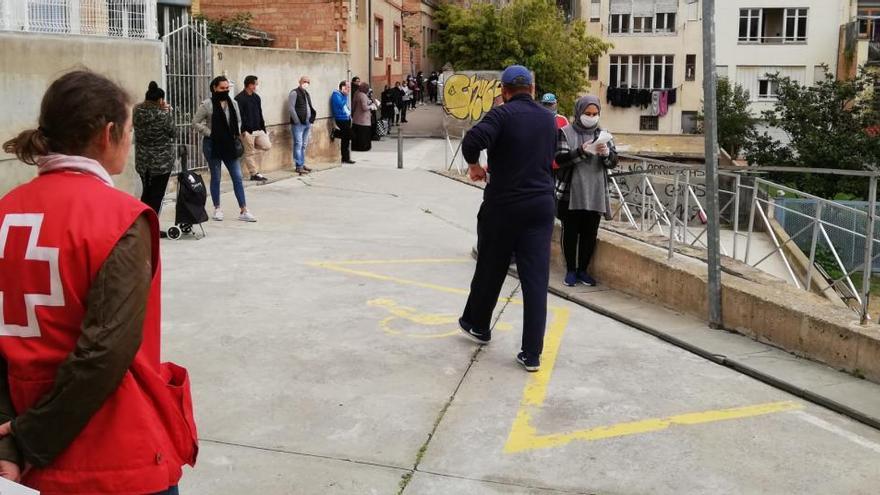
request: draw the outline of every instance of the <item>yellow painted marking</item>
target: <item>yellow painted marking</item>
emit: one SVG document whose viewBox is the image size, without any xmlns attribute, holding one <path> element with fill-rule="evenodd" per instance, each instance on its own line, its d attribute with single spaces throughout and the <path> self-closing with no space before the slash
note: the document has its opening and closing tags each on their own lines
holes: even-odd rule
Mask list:
<svg viewBox="0 0 880 495">
<path fill-rule="evenodd" d="M 368 306 L 383 308 L 393 315 L 380 321 L 380 327 L 387 333 L 391 335 L 427 339 L 451 337 L 460 333 L 457 326 L 458 316 L 454 314 L 422 313 L 414 308 L 399 305 L 395 300 L 385 298 L 371 300 L 367 302 Z M 422 334 L 408 333 L 397 329 L 391 324 L 397 320 L 404 320 L 420 326 L 438 326 L 455 325 L 452 330 L 443 330 L 442 333 Z M 499 322 L 493 329 L 507 332 L 512 329 L 512 324 Z"/>
<path fill-rule="evenodd" d="M 733 408 L 681 414 L 664 418 L 655 418 L 553 434 L 540 434 L 532 424 L 533 414 L 541 408 L 544 402 L 560 348 L 563 335 L 570 317 L 570 309 L 560 306 L 548 306 L 553 317 L 545 335 L 545 341 L 541 371 L 530 374 L 524 389 L 521 403 L 503 451 L 509 454 L 532 450 L 559 447 L 576 440 L 591 441 L 661 431 L 676 425 L 695 425 L 760 416 L 800 409 L 802 405 L 792 401 L 776 402 Z M 428 259 L 424 260 L 381 260 L 330 262 L 314 262 L 309 265 L 368 278 L 460 295 L 469 293 L 467 289 L 460 289 L 346 268 L 339 265 L 380 264 L 454 263 L 471 261 L 464 259 Z M 397 317 L 424 322 L 440 322 L 444 316 L 419 314 L 410 308 L 395 306 L 391 317 L 382 320 L 389 322 Z M 374 300 L 376 306 L 389 308 L 395 302 L 387 300 Z M 522 299 L 499 298 L 516 305 L 522 305 Z M 457 333 L 457 330 L 446 334 L 423 336 L 433 338 Z"/>
</svg>

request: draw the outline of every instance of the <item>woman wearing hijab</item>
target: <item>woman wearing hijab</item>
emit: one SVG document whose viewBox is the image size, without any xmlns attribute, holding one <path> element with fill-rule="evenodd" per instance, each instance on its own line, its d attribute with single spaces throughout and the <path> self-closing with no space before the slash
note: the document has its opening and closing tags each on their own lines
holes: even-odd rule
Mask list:
<svg viewBox="0 0 880 495">
<path fill-rule="evenodd" d="M 165 101 L 165 93 L 155 81 L 150 81 L 144 102 L 135 106 L 133 112 L 133 124 L 135 135 L 135 167 L 143 186 L 141 200 L 159 214 L 166 189 L 174 164 L 174 153 L 173 148 L 176 129 L 173 117 L 170 112 L 170 107 Z"/>
<path fill-rule="evenodd" d="M 618 157 L 613 141 L 603 144 L 595 144 L 602 130 L 599 126 L 601 103 L 597 96 L 587 95 L 578 99 L 575 105 L 575 117 L 573 122 L 559 130 L 556 162 L 558 166 L 556 191 L 558 203 L 557 215 L 562 222 L 562 247 L 567 269 L 564 283 L 570 287 L 582 283 L 589 286 L 596 286 L 596 281 L 587 271 L 594 252 L 601 216 L 610 219 L 610 199 L 608 193 L 607 170 L 617 167 Z"/>
</svg>

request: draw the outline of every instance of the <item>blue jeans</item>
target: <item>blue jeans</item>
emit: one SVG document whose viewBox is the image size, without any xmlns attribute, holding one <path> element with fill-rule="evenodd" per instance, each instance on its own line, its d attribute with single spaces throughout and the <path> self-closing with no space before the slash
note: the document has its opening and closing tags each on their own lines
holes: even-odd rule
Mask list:
<svg viewBox="0 0 880 495">
<path fill-rule="evenodd" d="M 293 154 L 293 158 L 295 166 L 298 169 L 302 168 L 305 164 L 305 155 L 308 144 L 310 133 L 311 124 L 305 123 L 307 124 L 291 124 L 291 131 L 294 139 Z"/>
<path fill-rule="evenodd" d="M 232 180 L 234 192 L 240 208 L 244 208 L 246 205 L 245 195 L 241 171 L 240 161 L 236 159 L 228 161 L 219 159 L 212 158 L 211 153 L 212 146 L 211 139 L 207 137 L 203 139 L 203 152 L 205 157 L 208 162 L 211 175 L 210 182 L 210 192 L 213 204 L 215 208 L 220 207 L 220 192 L 221 166 L 224 162 Z"/>
<path fill-rule="evenodd" d="M 159 492 L 152 495 L 179 495 L 178 486 L 174 486 L 169 488 L 169 489 L 165 491 Z"/>
</svg>

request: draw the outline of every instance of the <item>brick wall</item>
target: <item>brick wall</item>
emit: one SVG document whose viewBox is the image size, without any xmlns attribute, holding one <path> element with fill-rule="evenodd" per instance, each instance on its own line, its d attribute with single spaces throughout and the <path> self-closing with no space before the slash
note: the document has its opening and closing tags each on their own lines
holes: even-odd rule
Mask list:
<svg viewBox="0 0 880 495">
<path fill-rule="evenodd" d="M 337 32 L 339 32 L 341 52 L 348 51 L 348 0 L 332 0 L 304 3 L 298 0 L 254 0 L 243 5 L 240 0 L 200 0 L 199 5 L 200 12 L 210 18 L 229 17 L 240 12 L 250 12 L 253 16 L 252 24 L 254 28 L 267 32 L 275 40 L 271 47 L 280 48 L 298 48 L 302 50 L 337 51 Z"/>
</svg>

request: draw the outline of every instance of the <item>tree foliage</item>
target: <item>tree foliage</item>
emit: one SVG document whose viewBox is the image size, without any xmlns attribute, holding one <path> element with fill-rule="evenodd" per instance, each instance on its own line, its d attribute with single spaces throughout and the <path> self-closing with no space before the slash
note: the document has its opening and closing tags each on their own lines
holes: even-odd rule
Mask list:
<svg viewBox="0 0 880 495">
<path fill-rule="evenodd" d="M 242 45 L 244 41 L 244 35 L 253 29 L 251 23 L 253 16 L 250 12 L 240 12 L 231 17 L 227 17 L 223 16 L 215 18 L 211 18 L 201 15 L 196 16 L 197 20 L 204 21 L 206 24 L 208 40 L 214 44 L 227 45 Z"/>
<path fill-rule="evenodd" d="M 498 8 L 488 3 L 476 3 L 466 8 L 449 3 L 443 4 L 438 11 L 435 18 L 439 25 L 439 39 L 428 48 L 431 57 L 441 63 L 450 63 L 457 70 L 501 70 L 510 64 L 522 64 L 535 72 L 537 93 L 553 92 L 560 100 L 560 112 L 571 113 L 575 98 L 590 88 L 586 70 L 592 58 L 601 56 L 613 46 L 588 34 L 585 21 L 577 20 L 567 23 L 564 15 L 555 2 L 548 0 L 514 0 L 504 7 Z"/>
<path fill-rule="evenodd" d="M 808 87 L 778 75 L 770 77 L 771 84 L 778 84 L 778 99 L 773 110 L 763 112 L 763 118 L 767 124 L 784 132 L 788 139 L 787 144 L 765 132 L 752 138 L 745 153 L 750 164 L 848 170 L 876 170 L 880 164 L 880 135 L 872 131 L 879 123 L 873 89 L 877 76 L 862 70 L 853 80 L 837 80 L 826 68 L 824 78 Z M 828 198 L 841 194 L 848 194 L 863 198 L 867 196 L 867 181 L 863 178 L 846 178 L 828 175 L 806 174 L 779 174 L 776 179 L 804 191 Z"/>
<path fill-rule="evenodd" d="M 754 137 L 756 120 L 750 110 L 750 94 L 740 84 L 733 84 L 726 78 L 719 78 L 717 84 L 717 120 L 719 145 L 733 157 L 737 157 L 747 144 L 750 138 Z M 697 119 L 704 122 L 704 115 L 701 111 Z"/>
</svg>

